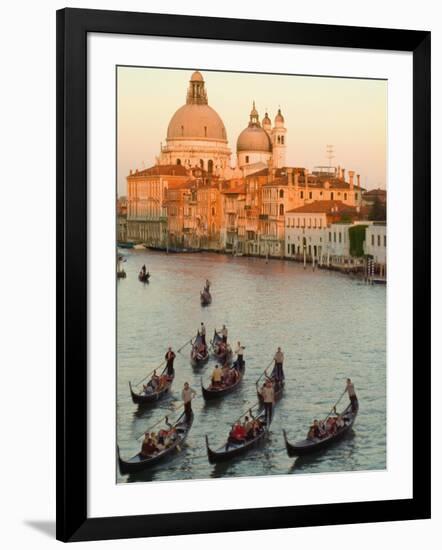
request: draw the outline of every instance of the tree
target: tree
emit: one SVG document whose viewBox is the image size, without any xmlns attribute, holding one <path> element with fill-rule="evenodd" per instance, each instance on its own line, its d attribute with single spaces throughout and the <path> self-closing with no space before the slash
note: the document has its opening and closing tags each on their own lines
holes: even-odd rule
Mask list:
<svg viewBox="0 0 442 550">
<path fill-rule="evenodd" d="M 371 221 L 386 221 L 386 207 L 385 203 L 381 202 L 377 196 L 376 196 L 372 205 L 369 213 L 368 218 Z"/>
</svg>

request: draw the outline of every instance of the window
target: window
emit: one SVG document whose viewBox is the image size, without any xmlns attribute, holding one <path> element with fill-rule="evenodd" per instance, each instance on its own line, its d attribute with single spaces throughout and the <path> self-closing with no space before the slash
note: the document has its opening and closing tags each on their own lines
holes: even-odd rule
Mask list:
<svg viewBox="0 0 442 550">
<path fill-rule="evenodd" d="M 344 200 L 347 200 L 347 193 L 344 193 Z"/>
<path fill-rule="evenodd" d="M 281 139 L 279 135 L 277 137 L 277 143 L 280 144 L 281 143 Z"/>
<path fill-rule="evenodd" d="M 284 144 L 284 136 L 281 136 L 281 144 Z"/>
<path fill-rule="evenodd" d="M 356 202 L 358 199 L 358 195 L 359 194 L 355 193 L 355 198 Z"/>
<path fill-rule="evenodd" d="M 290 255 L 290 244 L 288 244 L 287 247 L 287 254 Z"/>
<path fill-rule="evenodd" d="M 279 192 L 279 196 L 280 198 L 284 198 L 284 191 L 281 189 Z"/>
<path fill-rule="evenodd" d="M 206 138 L 207 136 L 207 126 L 204 126 L 204 134 Z"/>
<path fill-rule="evenodd" d="M 309 194 L 309 198 L 312 199 L 312 193 L 310 190 Z"/>
<path fill-rule="evenodd" d="M 281 204 L 279 206 L 279 213 L 280 215 L 284 215 L 284 206 L 285 205 Z"/>
<path fill-rule="evenodd" d="M 386 242 L 387 238 L 385 234 L 384 236 L 384 240 L 383 238 L 384 242 L 384 247 L 386 247 Z"/>
<path fill-rule="evenodd" d="M 299 221 L 299 217 L 297 217 L 296 220 L 296 226 L 298 229 L 300 225 Z"/>
<path fill-rule="evenodd" d="M 310 229 L 312 225 L 311 222 L 311 218 L 309 218 L 308 226 Z"/>
<path fill-rule="evenodd" d="M 334 200 L 334 194 L 332 191 L 330 194 L 330 200 Z"/>
<path fill-rule="evenodd" d="M 373 234 L 371 237 L 371 245 L 374 246 L 375 242 L 375 238 Z"/>
<path fill-rule="evenodd" d="M 213 172 L 213 161 L 211 158 L 208 162 L 208 172 L 211 173 Z"/>
<path fill-rule="evenodd" d="M 381 245 L 381 237 L 379 234 L 377 237 L 377 246 L 380 247 Z"/>
<path fill-rule="evenodd" d="M 185 135 L 184 134 L 184 127 L 185 126 L 181 125 L 181 136 Z"/>
<path fill-rule="evenodd" d="M 200 166 L 203 170 L 204 168 L 204 160 L 202 159 L 200 159 Z"/>
<path fill-rule="evenodd" d="M 322 228 L 322 220 L 320 217 L 319 222 L 319 228 L 323 229 Z"/>
<path fill-rule="evenodd" d="M 295 253 L 295 246 L 293 243 L 291 246 L 291 252 L 293 256 Z"/>
<path fill-rule="evenodd" d="M 329 233 L 329 241 L 330 243 L 332 239 L 332 235 L 330 231 Z"/>
<path fill-rule="evenodd" d="M 336 232 L 333 232 L 333 240 L 336 244 Z"/>
<path fill-rule="evenodd" d="M 248 163 L 249 163 L 249 157 L 247 154 L 245 157 L 245 162 Z"/>
<path fill-rule="evenodd" d="M 303 199 L 304 197 L 304 193 L 302 190 L 300 193 L 300 198 Z"/>
<path fill-rule="evenodd" d="M 181 160 L 178 158 L 176 161 L 177 166 L 178 165 L 181 165 Z"/>
<path fill-rule="evenodd" d="M 342 241 L 342 236 L 341 232 L 338 233 L 339 243 L 343 242 Z"/>
</svg>

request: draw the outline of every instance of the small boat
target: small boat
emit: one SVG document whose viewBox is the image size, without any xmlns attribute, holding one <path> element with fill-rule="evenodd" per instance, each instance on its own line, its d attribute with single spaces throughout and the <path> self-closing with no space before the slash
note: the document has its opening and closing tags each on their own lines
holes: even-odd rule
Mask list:
<svg viewBox="0 0 442 550">
<path fill-rule="evenodd" d="M 245 361 L 243 364 L 238 370 L 239 375 L 236 381 L 232 384 L 227 386 L 223 385 L 218 387 L 214 387 L 210 386 L 206 388 L 203 385 L 201 380 L 201 386 L 203 398 L 206 400 L 210 400 L 219 398 L 224 396 L 234 391 L 240 384 L 243 378 L 245 371 Z"/>
<path fill-rule="evenodd" d="M 136 250 L 145 250 L 145 248 L 146 248 L 144 244 L 141 243 L 133 245 L 133 249 Z"/>
<path fill-rule="evenodd" d="M 150 278 L 150 273 L 148 272 L 144 273 L 140 271 L 138 277 L 139 281 L 141 282 L 148 283 Z"/>
<path fill-rule="evenodd" d="M 206 345 L 204 346 L 204 350 L 202 350 L 203 340 L 201 334 L 198 333 L 192 345 L 190 356 L 190 360 L 192 367 L 198 367 L 203 365 L 208 362 L 209 357 L 209 353 Z"/>
<path fill-rule="evenodd" d="M 232 363 L 233 355 L 232 351 L 229 347 L 227 350 L 222 350 L 222 346 L 223 340 L 221 334 L 215 330 L 214 335 L 211 342 L 212 354 L 217 361 L 223 365 Z"/>
<path fill-rule="evenodd" d="M 173 374 L 168 380 L 166 384 L 158 390 L 154 391 L 150 394 L 140 393 L 136 392 L 132 386 L 131 382 L 129 382 L 130 391 L 133 403 L 140 405 L 147 405 L 158 401 L 170 393 L 170 390 L 172 386 L 175 374 Z M 164 369 L 160 376 L 164 376 L 166 372 L 166 369 Z"/>
<path fill-rule="evenodd" d="M 176 430 L 177 438 L 170 446 L 159 452 L 149 457 L 144 457 L 140 452 L 127 460 L 122 459 L 119 452 L 119 448 L 117 447 L 119 466 L 120 472 L 122 475 L 136 473 L 151 467 L 171 455 L 176 451 L 180 452 L 191 428 L 193 421 L 193 413 L 189 422 L 186 421 L 185 413 L 183 412 L 173 426 Z"/>
<path fill-rule="evenodd" d="M 359 406 L 353 412 L 351 402 L 340 415 L 344 418 L 345 425 L 337 430 L 337 432 L 321 438 L 303 439 L 293 444 L 289 443 L 285 430 L 283 430 L 284 439 L 287 452 L 290 457 L 307 455 L 321 450 L 342 439 L 352 428 L 357 416 Z"/>
<path fill-rule="evenodd" d="M 254 447 L 265 437 L 268 432 L 265 420 L 265 412 L 262 410 L 256 418 L 261 421 L 263 425 L 262 429 L 254 438 L 246 440 L 242 442 L 234 442 L 227 440 L 222 446 L 215 450 L 210 447 L 207 434 L 205 437 L 206 447 L 209 463 L 214 464 L 228 461 L 247 452 L 249 450 Z"/>
<path fill-rule="evenodd" d="M 119 270 L 121 271 L 117 271 L 117 278 L 126 278 L 126 271 L 125 273 L 124 269 Z"/>
<path fill-rule="evenodd" d="M 123 242 L 119 241 L 118 243 L 117 241 L 117 247 L 120 248 L 126 249 L 130 249 L 134 247 L 134 244 L 131 242 Z"/>
<path fill-rule="evenodd" d="M 123 267 L 122 268 L 122 263 L 126 261 L 125 260 L 122 255 L 118 255 L 117 260 L 117 278 L 126 278 L 126 273 Z"/>
<path fill-rule="evenodd" d="M 212 300 L 212 298 L 210 293 L 208 290 L 204 289 L 205 290 L 201 292 L 200 295 L 201 306 L 207 306 L 211 304 Z"/>
</svg>

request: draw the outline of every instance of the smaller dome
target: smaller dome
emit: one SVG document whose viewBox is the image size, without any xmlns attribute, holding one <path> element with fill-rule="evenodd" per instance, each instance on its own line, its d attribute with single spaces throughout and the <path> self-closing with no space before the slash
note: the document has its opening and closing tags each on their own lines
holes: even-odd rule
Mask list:
<svg viewBox="0 0 442 550">
<path fill-rule="evenodd" d="M 270 139 L 267 133 L 263 128 L 254 126 L 249 126 L 240 133 L 237 142 L 237 152 L 244 151 L 271 152 L 272 148 Z"/>
<path fill-rule="evenodd" d="M 264 117 L 262 121 L 262 126 L 271 126 L 271 119 L 269 117 L 267 112 L 266 112 Z"/>
<path fill-rule="evenodd" d="M 277 116 L 276 114 L 275 120 L 275 124 L 280 123 L 284 123 L 284 117 L 282 116 L 281 109 L 278 109 Z"/>
<path fill-rule="evenodd" d="M 193 82 L 204 82 L 204 80 L 202 74 L 198 71 L 194 71 L 192 75 L 190 80 Z"/>
</svg>

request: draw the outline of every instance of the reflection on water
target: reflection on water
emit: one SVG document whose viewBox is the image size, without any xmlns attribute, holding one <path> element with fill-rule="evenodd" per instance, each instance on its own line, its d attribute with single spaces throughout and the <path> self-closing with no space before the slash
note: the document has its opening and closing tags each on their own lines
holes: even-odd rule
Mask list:
<svg viewBox="0 0 442 550">
<path fill-rule="evenodd" d="M 132 476 L 117 475 L 120 482 L 205 478 L 218 477 L 381 469 L 386 468 L 386 288 L 379 286 L 371 286 L 332 272 L 304 269 L 300 263 L 252 258 L 235 258 L 214 254 L 167 254 L 149 251 L 125 251 L 127 278 L 117 281 L 118 305 L 118 336 L 117 436 L 122 456 L 129 457 L 140 449 L 136 438 L 165 414 L 173 418 L 184 382 L 188 381 L 199 394 L 193 405 L 195 416 L 194 424 L 182 452 L 149 470 Z M 229 330 L 229 340 L 234 344 L 238 339 L 245 345 L 246 373 L 240 388 L 220 401 L 205 403 L 200 394 L 201 377 L 205 384 L 214 366 L 213 360 L 198 370 L 189 365 L 189 345 L 175 358 L 176 375 L 171 394 L 153 408 L 139 409 L 131 400 L 127 381 L 139 381 L 151 368 L 160 363 L 169 344 L 176 350 L 194 335 L 202 320 L 209 334 L 225 322 Z M 286 390 L 283 399 L 278 403 L 268 439 L 244 456 L 222 465 L 210 465 L 207 460 L 204 436 L 208 433 L 211 446 L 216 448 L 225 440 L 232 421 L 256 401 L 255 382 L 271 359 L 278 345 L 285 353 Z M 326 415 L 342 391 L 348 376 L 354 380 L 360 402 L 360 409 L 353 434 L 319 455 L 295 460 L 286 455 L 282 434 L 284 427 L 291 441 L 304 437 L 311 419 Z M 206 278 L 212 281 L 213 303 L 205 309 L 200 306 L 199 293 Z M 149 284 L 141 284 L 137 278 L 138 270 L 144 262 L 153 275 Z"/>
</svg>

